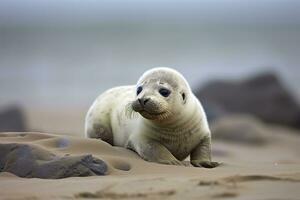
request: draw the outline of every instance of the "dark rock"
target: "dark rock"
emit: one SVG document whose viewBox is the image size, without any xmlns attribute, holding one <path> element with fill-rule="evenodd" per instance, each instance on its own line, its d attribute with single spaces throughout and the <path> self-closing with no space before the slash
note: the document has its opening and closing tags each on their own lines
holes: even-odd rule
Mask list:
<svg viewBox="0 0 300 200">
<path fill-rule="evenodd" d="M 26 127 L 25 118 L 22 109 L 18 106 L 9 106 L 11 107 L 6 107 L 5 109 L 0 111 L 0 132 L 11 132 L 15 131 L 24 132 L 26 131 Z"/>
<path fill-rule="evenodd" d="M 297 128 L 300 128 L 300 107 L 297 101 L 292 96 L 283 86 L 275 75 L 271 73 L 265 73 L 244 81 L 218 81 L 212 82 L 200 90 L 195 92 L 196 96 L 200 99 L 205 109 L 207 106 L 211 110 L 215 109 L 225 111 L 231 113 L 247 113 L 258 117 L 264 121 L 270 123 L 274 123 Z M 216 111 L 215 115 L 219 113 Z"/>
<path fill-rule="evenodd" d="M 21 177 L 34 178 L 54 179 L 70 177 L 104 175 L 106 174 L 108 168 L 105 162 L 99 159 L 95 158 L 91 155 L 75 156 L 58 156 L 48 151 L 41 148 L 30 145 L 24 144 L 0 144 L 0 172 L 9 172 Z"/>
</svg>

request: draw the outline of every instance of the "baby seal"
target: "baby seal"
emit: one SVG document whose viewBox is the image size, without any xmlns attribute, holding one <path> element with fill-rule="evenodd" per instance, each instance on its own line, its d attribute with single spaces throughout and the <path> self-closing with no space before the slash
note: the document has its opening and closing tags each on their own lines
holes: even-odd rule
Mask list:
<svg viewBox="0 0 300 200">
<path fill-rule="evenodd" d="M 143 159 L 148 161 L 166 164 L 183 165 L 181 161 L 190 155 L 190 161 L 193 166 L 211 168 L 216 167 L 219 163 L 211 161 L 211 135 L 205 113 L 199 101 L 192 92 L 189 85 L 183 76 L 178 72 L 169 68 L 154 68 L 144 73 L 140 78 L 135 86 L 123 86 L 110 89 L 99 96 L 91 106 L 86 116 L 85 125 L 85 131 L 86 137 L 93 138 L 98 138 L 111 144 L 112 145 L 124 147 L 132 150 L 139 154 Z"/>
</svg>

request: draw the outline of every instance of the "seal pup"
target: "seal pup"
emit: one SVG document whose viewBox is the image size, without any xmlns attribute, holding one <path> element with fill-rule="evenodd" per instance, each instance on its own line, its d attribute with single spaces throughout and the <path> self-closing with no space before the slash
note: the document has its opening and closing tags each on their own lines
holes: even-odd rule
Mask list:
<svg viewBox="0 0 300 200">
<path fill-rule="evenodd" d="M 132 150 L 139 154 L 143 159 L 148 161 L 166 164 L 183 165 L 183 160 L 190 155 L 190 162 L 193 166 L 211 168 L 216 167 L 219 163 L 211 161 L 211 135 L 205 113 L 199 101 L 192 92 L 189 85 L 183 76 L 178 72 L 173 69 L 161 67 L 151 69 L 145 72 L 139 79 L 136 85 L 116 87 L 108 90 L 99 96 L 94 102 L 87 113 L 85 121 L 85 131 L 86 137 L 93 138 L 98 138 L 113 145 L 127 148 Z"/>
</svg>

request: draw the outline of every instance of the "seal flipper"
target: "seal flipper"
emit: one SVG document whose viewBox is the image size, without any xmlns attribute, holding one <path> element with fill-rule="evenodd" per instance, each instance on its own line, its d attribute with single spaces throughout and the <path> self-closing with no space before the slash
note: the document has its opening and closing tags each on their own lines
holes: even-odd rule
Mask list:
<svg viewBox="0 0 300 200">
<path fill-rule="evenodd" d="M 86 133 L 89 138 L 95 138 L 100 139 L 112 145 L 113 145 L 113 135 L 110 129 L 100 123 L 93 123 L 92 126 L 87 129 Z"/>
<path fill-rule="evenodd" d="M 205 136 L 201 141 L 191 153 L 191 164 L 196 167 L 212 168 L 216 167 L 220 165 L 220 163 L 211 161 L 211 140 L 210 136 Z"/>
<path fill-rule="evenodd" d="M 126 148 L 130 149 L 134 151 L 138 154 L 145 160 L 150 162 L 154 162 L 163 164 L 176 165 L 187 165 L 183 162 L 182 162 L 175 158 L 167 148 L 156 141 L 145 137 L 139 136 L 134 137 L 130 138 L 126 146 Z"/>
</svg>

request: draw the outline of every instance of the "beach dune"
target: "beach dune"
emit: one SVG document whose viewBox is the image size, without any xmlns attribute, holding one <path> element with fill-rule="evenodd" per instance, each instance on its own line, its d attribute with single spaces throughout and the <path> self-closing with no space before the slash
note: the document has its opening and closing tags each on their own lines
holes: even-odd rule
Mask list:
<svg viewBox="0 0 300 200">
<path fill-rule="evenodd" d="M 213 146 L 213 159 L 224 164 L 214 169 L 209 169 L 192 167 L 164 165 L 145 161 L 132 151 L 122 148 L 112 146 L 100 140 L 52 134 L 31 132 L 20 132 L 18 133 L 0 133 L 0 162 L 1 166 L 0 181 L 0 199 L 76 199 L 96 198 L 105 199 L 180 199 L 184 198 L 193 199 L 203 198 L 208 199 L 228 198 L 241 199 L 297 199 L 300 195 L 299 187 L 300 183 L 300 159 L 298 155 L 300 143 L 297 134 L 274 134 L 271 141 L 263 146 L 249 145 L 216 141 Z M 22 154 L 31 157 L 26 161 L 32 163 L 26 167 L 27 174 L 17 174 L 27 166 L 22 166 L 18 169 L 9 167 L 18 161 Z M 46 164 L 48 171 L 41 173 L 36 173 L 37 169 L 44 169 Z"/>
</svg>

